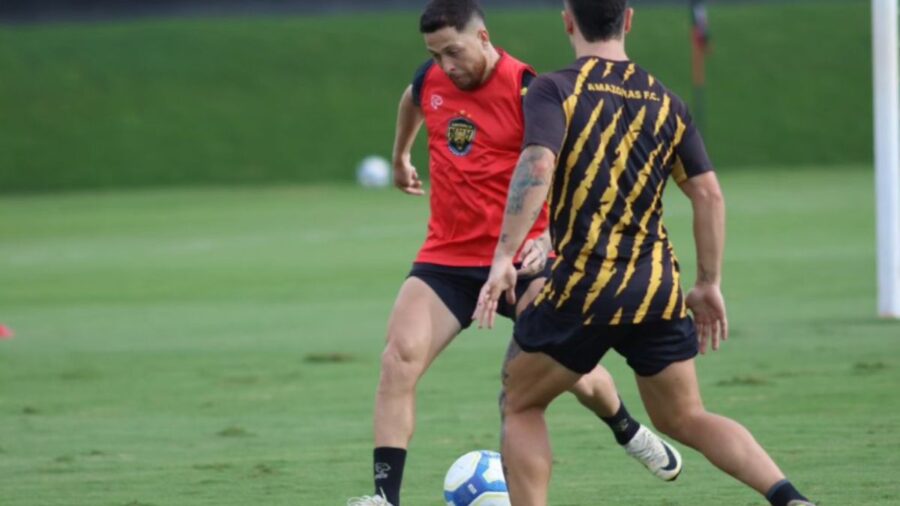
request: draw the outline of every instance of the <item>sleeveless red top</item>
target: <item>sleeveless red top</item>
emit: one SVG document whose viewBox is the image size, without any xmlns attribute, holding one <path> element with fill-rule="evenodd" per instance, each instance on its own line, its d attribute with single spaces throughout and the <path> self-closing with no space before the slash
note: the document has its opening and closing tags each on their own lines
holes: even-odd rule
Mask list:
<svg viewBox="0 0 900 506">
<path fill-rule="evenodd" d="M 490 266 L 502 226 L 509 185 L 521 151 L 524 132 L 522 107 L 523 83 L 526 74 L 535 75 L 530 67 L 501 51 L 500 58 L 488 80 L 477 89 L 466 91 L 458 89 L 439 66 L 431 64 L 424 65 L 414 86 L 414 95 L 424 113 L 430 156 L 430 202 L 431 212 L 426 240 L 415 262 L 462 267 Z M 540 236 L 549 226 L 546 205 L 529 234 L 528 239 Z"/>
</svg>

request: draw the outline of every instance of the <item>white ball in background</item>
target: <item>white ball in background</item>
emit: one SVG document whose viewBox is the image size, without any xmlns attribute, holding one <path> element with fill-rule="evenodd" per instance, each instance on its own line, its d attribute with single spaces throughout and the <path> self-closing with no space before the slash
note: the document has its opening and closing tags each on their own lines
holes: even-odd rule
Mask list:
<svg viewBox="0 0 900 506">
<path fill-rule="evenodd" d="M 390 184 L 391 174 L 390 166 L 387 160 L 379 156 L 368 156 L 359 163 L 356 174 L 358 183 L 362 186 L 368 188 L 382 188 L 386 187 Z"/>
</svg>

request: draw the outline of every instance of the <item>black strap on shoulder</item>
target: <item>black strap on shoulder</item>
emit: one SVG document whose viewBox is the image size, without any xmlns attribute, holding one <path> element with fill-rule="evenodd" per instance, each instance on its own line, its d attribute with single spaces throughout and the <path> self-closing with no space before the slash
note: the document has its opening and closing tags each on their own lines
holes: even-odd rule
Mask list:
<svg viewBox="0 0 900 506">
<path fill-rule="evenodd" d="M 523 105 L 525 98 L 528 89 L 536 77 L 536 75 L 527 69 L 522 75 L 521 90 L 521 98 Z"/>
<path fill-rule="evenodd" d="M 421 107 L 421 94 L 427 73 L 434 64 L 434 60 L 429 60 L 418 68 L 414 76 L 412 84 L 412 97 L 414 104 Z"/>
<path fill-rule="evenodd" d="M 522 78 L 522 89 L 524 90 L 528 88 L 536 77 L 533 73 L 529 71 L 524 71 Z"/>
</svg>

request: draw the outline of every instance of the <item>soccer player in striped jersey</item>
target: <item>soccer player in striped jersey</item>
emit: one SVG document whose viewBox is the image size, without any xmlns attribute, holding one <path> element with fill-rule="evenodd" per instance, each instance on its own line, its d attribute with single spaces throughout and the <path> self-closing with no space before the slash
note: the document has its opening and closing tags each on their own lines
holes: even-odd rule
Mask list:
<svg viewBox="0 0 900 506">
<path fill-rule="evenodd" d="M 522 94 L 535 75 L 531 68 L 491 44 L 482 12 L 475 0 L 434 0 L 426 7 L 419 24 L 433 58 L 419 69 L 400 101 L 394 157 L 396 185 L 407 194 L 424 195 L 423 187 L 410 160 L 410 151 L 420 126 L 424 124 L 428 134 L 431 183 L 430 193 L 431 209 L 427 237 L 400 292 L 391 315 L 375 406 L 374 496 L 351 499 L 350 505 L 400 504 L 400 490 L 408 445 L 414 432 L 416 385 L 436 357 L 462 330 L 470 326 L 482 284 L 487 280 L 510 182 L 521 147 L 523 132 Z M 630 416 L 620 400 L 611 377 L 599 366 L 570 388 L 579 401 L 609 425 L 618 443 L 660 479 L 674 480 L 682 468 L 678 452 Z M 515 256 L 521 260 L 519 281 L 515 287 L 521 303 L 498 306 L 501 313 L 511 318 L 541 291 L 545 278 L 545 265 L 550 251 L 547 209 L 539 209 L 537 222 L 526 231 L 527 242 Z"/>
<path fill-rule="evenodd" d="M 634 15 L 626 0 L 566 0 L 563 18 L 578 59 L 571 67 L 536 78 L 525 97 L 525 132 L 523 148 L 509 191 L 506 211 L 489 279 L 483 288 L 476 313 L 481 325 L 491 326 L 498 302 L 514 303 L 517 274 L 512 260 L 548 199 L 553 247 L 558 254 L 543 290 L 515 322 L 514 340 L 521 349 L 508 360 L 504 372 L 505 412 L 503 457 L 513 506 L 545 506 L 552 462 L 544 415 L 547 405 L 596 367 L 609 348 L 623 355 L 636 375 L 642 398 L 654 425 L 665 434 L 699 451 L 712 463 L 766 497 L 775 506 L 810 505 L 747 430 L 735 421 L 707 412 L 702 404 L 693 360 L 699 351 L 717 350 L 728 333 L 725 305 L 720 288 L 725 226 L 723 197 L 703 142 L 683 102 L 627 56 L 624 41 Z M 692 202 L 698 263 L 696 284 L 686 296 L 681 292 L 679 266 L 663 223 L 662 195 L 671 177 Z"/>
</svg>

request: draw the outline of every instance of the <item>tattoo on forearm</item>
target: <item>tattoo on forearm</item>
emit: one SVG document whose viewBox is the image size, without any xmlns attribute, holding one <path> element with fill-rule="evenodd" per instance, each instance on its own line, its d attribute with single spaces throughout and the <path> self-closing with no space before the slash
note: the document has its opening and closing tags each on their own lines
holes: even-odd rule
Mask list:
<svg viewBox="0 0 900 506">
<path fill-rule="evenodd" d="M 541 153 L 537 152 L 530 152 L 526 150 L 516 169 L 511 183 L 506 211 L 507 215 L 519 214 L 523 211 L 525 203 L 525 198 L 529 190 L 534 187 L 543 186 L 548 184 L 547 180 L 538 174 L 535 165 L 541 157 Z"/>
</svg>

